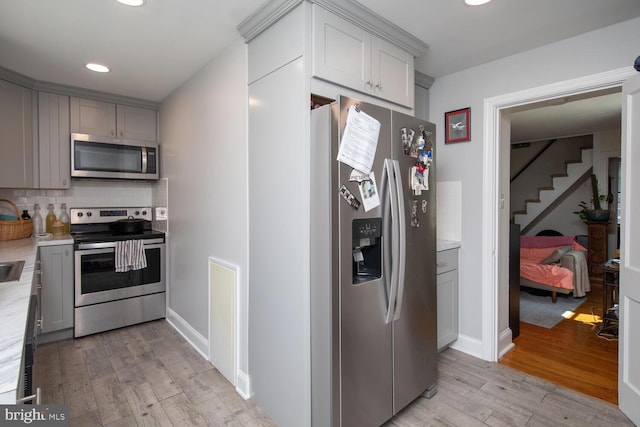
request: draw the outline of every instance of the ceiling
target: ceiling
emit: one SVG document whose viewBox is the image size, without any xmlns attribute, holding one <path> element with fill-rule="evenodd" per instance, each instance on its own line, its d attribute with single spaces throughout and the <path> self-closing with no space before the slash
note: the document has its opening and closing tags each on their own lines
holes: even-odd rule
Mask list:
<svg viewBox="0 0 640 427">
<path fill-rule="evenodd" d="M 209 0 L 146 0 L 145 7 L 135 8 L 121 5 L 112 0 L 0 0 L 0 66 L 38 80 L 159 102 L 218 54 L 234 39 L 240 37 L 235 27 L 263 4 L 264 0 L 213 1 Z M 416 69 L 435 78 L 625 20 L 640 16 L 640 1 L 633 0 L 497 0 L 479 7 L 467 7 L 462 0 L 358 0 L 361 4 L 419 38 L 429 45 L 428 51 L 416 60 Z M 112 72 L 105 74 L 90 73 L 82 65 L 95 61 L 111 66 Z"/>
<path fill-rule="evenodd" d="M 622 100 L 620 87 L 569 97 L 564 97 L 529 105 L 511 110 L 511 143 L 528 142 L 590 134 L 597 132 L 621 127 L 621 110 Z"/>
</svg>

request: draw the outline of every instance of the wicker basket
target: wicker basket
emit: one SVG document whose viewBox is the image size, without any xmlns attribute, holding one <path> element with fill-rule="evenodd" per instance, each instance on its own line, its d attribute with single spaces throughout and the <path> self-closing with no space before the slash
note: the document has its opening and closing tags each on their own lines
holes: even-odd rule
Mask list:
<svg viewBox="0 0 640 427">
<path fill-rule="evenodd" d="M 11 201 L 4 199 L 0 199 L 0 202 L 5 202 L 13 206 L 18 220 L 0 220 L 0 241 L 15 240 L 29 237 L 32 233 L 33 229 L 33 224 L 31 219 L 27 219 L 27 220 L 20 218 L 20 213 L 16 205 Z"/>
</svg>

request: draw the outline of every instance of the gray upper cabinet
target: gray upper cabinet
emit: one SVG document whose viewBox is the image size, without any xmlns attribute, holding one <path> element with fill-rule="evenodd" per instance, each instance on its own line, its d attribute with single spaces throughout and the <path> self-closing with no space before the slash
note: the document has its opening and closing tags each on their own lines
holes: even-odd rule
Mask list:
<svg viewBox="0 0 640 427">
<path fill-rule="evenodd" d="M 117 105 L 116 109 L 117 115 L 117 121 L 118 137 L 133 139 L 149 140 L 154 141 L 157 139 L 156 128 L 156 119 L 157 115 L 155 110 L 133 107 L 129 106 Z"/>
<path fill-rule="evenodd" d="M 116 137 L 116 104 L 74 97 L 73 96 L 70 100 L 70 124 L 72 132 L 103 136 Z"/>
<path fill-rule="evenodd" d="M 137 139 L 157 141 L 157 115 L 155 110 L 128 106 L 87 99 L 72 97 L 70 101 L 70 118 L 71 132 L 81 133 L 118 138 Z"/>
<path fill-rule="evenodd" d="M 414 58 L 412 54 L 382 39 L 322 8 L 314 4 L 313 11 L 313 77 L 322 79 L 383 99 L 412 108 L 414 100 Z"/>
<path fill-rule="evenodd" d="M 0 188 L 31 188 L 33 184 L 33 151 L 32 104 L 32 90 L 0 79 L 0 146 L 2 150 L 0 157 Z"/>
<path fill-rule="evenodd" d="M 69 112 L 69 96 L 42 92 L 38 92 L 38 180 L 38 188 L 47 189 L 70 189 L 70 135 Z"/>
</svg>

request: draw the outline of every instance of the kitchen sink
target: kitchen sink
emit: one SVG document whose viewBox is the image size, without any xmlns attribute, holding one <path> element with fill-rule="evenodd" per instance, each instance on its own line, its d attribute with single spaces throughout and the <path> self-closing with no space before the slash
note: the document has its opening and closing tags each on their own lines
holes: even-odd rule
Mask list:
<svg viewBox="0 0 640 427">
<path fill-rule="evenodd" d="M 10 262 L 0 262 L 0 282 L 6 282 L 15 281 L 19 280 L 25 263 L 25 261 L 14 261 Z"/>
</svg>

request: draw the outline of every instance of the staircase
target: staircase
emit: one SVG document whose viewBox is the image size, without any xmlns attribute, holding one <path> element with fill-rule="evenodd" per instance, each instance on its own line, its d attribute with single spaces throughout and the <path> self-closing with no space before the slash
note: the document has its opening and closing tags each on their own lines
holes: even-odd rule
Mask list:
<svg viewBox="0 0 640 427">
<path fill-rule="evenodd" d="M 525 209 L 512 212 L 513 222 L 520 225 L 523 234 L 527 232 L 529 228 L 535 225 L 535 221 L 549 210 L 554 207 L 556 203 L 562 200 L 562 196 L 568 192 L 574 189 L 590 177 L 593 163 L 593 148 L 583 148 L 581 151 L 581 160 L 577 161 L 565 162 L 566 168 L 566 173 L 551 175 L 552 181 L 552 185 L 547 187 L 538 187 L 538 199 L 529 199 L 525 201 Z"/>
</svg>

